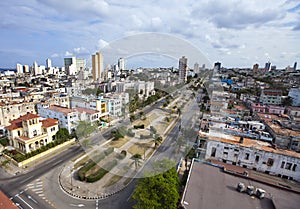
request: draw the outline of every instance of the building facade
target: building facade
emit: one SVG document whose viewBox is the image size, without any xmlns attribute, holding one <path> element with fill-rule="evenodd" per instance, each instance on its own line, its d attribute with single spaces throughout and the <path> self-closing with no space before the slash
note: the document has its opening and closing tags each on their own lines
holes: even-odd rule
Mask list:
<svg viewBox="0 0 300 209">
<path fill-rule="evenodd" d="M 187 62 L 188 62 L 187 58 L 184 56 L 182 56 L 179 60 L 179 68 L 178 66 L 179 74 L 179 83 L 185 83 L 187 80 L 187 76 L 188 66 Z"/>
<path fill-rule="evenodd" d="M 92 55 L 92 70 L 93 80 L 96 81 L 102 81 L 104 76 L 104 70 L 103 57 L 101 53 L 97 51 L 95 55 Z"/>
<path fill-rule="evenodd" d="M 263 172 L 272 175 L 292 180 L 300 181 L 300 154 L 294 151 L 277 149 L 276 147 L 271 147 L 269 143 L 250 139 L 231 140 L 225 139 L 217 138 L 215 139 L 209 139 L 207 142 L 207 147 L 205 157 L 205 159 L 215 159 L 227 163 Z"/>
<path fill-rule="evenodd" d="M 12 121 L 10 126 L 6 126 L 8 139 L 10 145 L 16 148 L 20 151 L 24 153 L 28 153 L 41 147 L 55 140 L 55 135 L 58 130 L 58 120 L 53 119 L 49 118 L 42 120 L 41 117 L 35 114 L 28 113 Z"/>
</svg>

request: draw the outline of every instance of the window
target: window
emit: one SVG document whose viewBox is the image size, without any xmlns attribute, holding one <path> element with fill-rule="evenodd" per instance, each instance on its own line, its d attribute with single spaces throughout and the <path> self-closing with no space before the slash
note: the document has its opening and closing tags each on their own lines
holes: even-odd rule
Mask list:
<svg viewBox="0 0 300 209">
<path fill-rule="evenodd" d="M 261 158 L 257 155 L 256 154 L 255 161 L 255 162 L 259 162 L 259 158 Z"/>
<path fill-rule="evenodd" d="M 268 166 L 272 166 L 274 164 L 274 160 L 272 158 L 268 158 L 267 165 Z"/>
<path fill-rule="evenodd" d="M 250 154 L 248 153 L 246 153 L 245 156 L 245 160 L 249 160 L 249 158 Z"/>
<path fill-rule="evenodd" d="M 211 153 L 211 157 L 215 157 L 216 153 L 216 148 L 214 147 L 212 147 Z"/>
<path fill-rule="evenodd" d="M 239 152 L 239 149 L 234 149 L 235 152 Z"/>
<path fill-rule="evenodd" d="M 33 132 L 34 137 L 35 136 L 37 135 L 37 131 L 35 129 Z"/>
<path fill-rule="evenodd" d="M 296 171 L 297 167 L 297 164 L 294 164 L 292 168 L 292 171 Z"/>
<path fill-rule="evenodd" d="M 224 149 L 229 149 L 229 147 L 224 147 Z"/>
<path fill-rule="evenodd" d="M 286 161 L 282 161 L 281 166 L 281 168 L 284 168 L 285 162 Z"/>
<path fill-rule="evenodd" d="M 223 152 L 223 157 L 226 158 L 228 157 L 228 152 Z"/>
<path fill-rule="evenodd" d="M 290 163 L 286 163 L 285 169 L 290 170 L 291 170 L 292 164 Z"/>
</svg>

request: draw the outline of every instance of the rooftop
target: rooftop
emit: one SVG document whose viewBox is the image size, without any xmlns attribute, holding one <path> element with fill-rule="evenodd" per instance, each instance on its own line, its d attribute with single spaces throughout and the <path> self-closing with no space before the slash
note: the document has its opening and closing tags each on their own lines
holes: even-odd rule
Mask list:
<svg viewBox="0 0 300 209">
<path fill-rule="evenodd" d="M 85 112 L 85 113 L 89 114 L 93 114 L 100 113 L 100 111 L 90 109 L 77 107 L 76 106 L 75 110 L 81 113 Z"/>
<path fill-rule="evenodd" d="M 12 125 L 7 126 L 6 129 L 11 130 L 17 129 L 22 127 L 22 121 L 24 120 L 28 120 L 36 118 L 37 118 L 41 117 L 35 114 L 29 113 L 27 113 L 27 114 L 20 117 L 14 120 L 10 121 L 10 124 Z"/>
<path fill-rule="evenodd" d="M 208 133 L 201 132 L 200 134 L 203 135 L 208 135 L 210 140 L 222 142 L 230 144 L 235 144 L 244 147 L 249 147 L 254 148 L 258 150 L 262 150 L 268 152 L 270 152 L 287 156 L 290 156 L 295 157 L 300 159 L 300 153 L 295 152 L 295 151 L 276 148 L 272 147 L 270 143 L 254 139 L 246 138 L 244 136 L 243 143 L 240 143 L 240 137 L 231 135 L 225 138 L 223 134 L 218 137 L 216 136 L 212 136 Z"/>
<path fill-rule="evenodd" d="M 200 163 L 194 161 L 192 165 L 186 187 L 182 199 L 183 206 L 187 209 L 214 209 L 218 208 L 227 209 L 254 209 L 252 208 L 261 209 L 271 209 L 280 208 L 299 209 L 300 195 L 292 192 L 286 191 L 267 185 L 223 172 L 220 168 L 210 165 Z M 253 196 L 252 197 L 245 193 L 239 193 L 236 189 L 236 187 L 239 182 L 243 182 L 246 186 L 251 185 L 256 188 L 260 188 L 266 191 L 265 198 L 259 199 Z"/>
<path fill-rule="evenodd" d="M 42 124 L 43 125 L 41 126 L 46 128 L 58 125 L 58 120 L 50 118 L 46 118 L 48 119 L 41 120 Z"/>
<path fill-rule="evenodd" d="M 18 209 L 18 207 L 3 193 L 0 189 L 0 208 L 3 209 L 1 208 L 6 209 Z"/>
<path fill-rule="evenodd" d="M 56 105 L 52 105 L 47 109 L 52 110 L 58 112 L 60 112 L 64 114 L 65 115 L 69 114 L 70 113 L 74 112 L 75 111 L 69 108 L 63 107 Z"/>
</svg>

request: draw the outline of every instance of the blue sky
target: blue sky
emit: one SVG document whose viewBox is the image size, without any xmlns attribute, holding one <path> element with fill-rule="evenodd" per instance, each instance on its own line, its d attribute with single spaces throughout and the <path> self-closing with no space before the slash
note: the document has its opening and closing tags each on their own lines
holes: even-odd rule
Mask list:
<svg viewBox="0 0 300 209">
<path fill-rule="evenodd" d="M 171 35 L 186 40 L 200 50 L 212 62 L 221 61 L 225 67 L 251 67 L 255 63 L 259 63 L 261 67 L 269 60 L 280 68 L 292 65 L 296 60 L 300 65 L 300 2 L 296 0 L 254 0 L 250 1 L 226 0 L 181 0 L 143 1 L 129 0 L 124 3 L 114 0 L 109 1 L 97 0 L 12 0 L 0 2 L 0 31 L 1 35 L 0 44 L 0 67 L 15 67 L 16 63 L 32 65 L 34 59 L 41 65 L 45 65 L 45 60 L 50 57 L 54 65 L 62 66 L 64 57 L 74 54 L 79 57 L 87 58 L 89 64 L 91 54 L 102 50 L 106 44 L 127 36 L 147 32 L 157 32 Z M 161 59 L 161 65 L 164 66 L 172 64 L 169 59 Z M 158 61 L 153 62 L 144 57 L 145 66 L 151 66 L 151 62 L 159 65 Z M 139 66 L 143 63 L 137 60 Z M 162 56 L 153 56 L 155 59 Z"/>
</svg>

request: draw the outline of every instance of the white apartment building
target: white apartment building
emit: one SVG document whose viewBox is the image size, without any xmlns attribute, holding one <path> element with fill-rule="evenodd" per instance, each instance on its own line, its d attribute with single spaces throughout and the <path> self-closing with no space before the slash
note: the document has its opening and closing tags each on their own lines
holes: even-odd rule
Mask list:
<svg viewBox="0 0 300 209">
<path fill-rule="evenodd" d="M 36 114 L 35 103 L 29 102 L 22 102 L 18 103 L 0 104 L 0 126 L 6 126 L 10 125 L 10 121 L 14 120 L 18 118 L 27 113 L 29 113 Z"/>
<path fill-rule="evenodd" d="M 9 144 L 14 147 L 20 151 L 24 153 L 28 153 L 41 147 L 42 146 L 46 145 L 54 140 L 55 140 L 55 135 L 58 130 L 58 120 L 53 119 L 49 118 L 42 120 L 41 117 L 35 114 L 28 113 L 16 119 L 11 121 L 11 125 L 7 126 L 6 127 L 8 135 Z"/>
<path fill-rule="evenodd" d="M 229 136 L 232 138 L 228 139 L 214 137 L 210 137 L 207 141 L 207 147 L 205 157 L 205 159 L 215 159 L 227 163 L 263 172 L 268 174 L 273 175 L 284 178 L 293 180 L 300 181 L 300 154 L 294 151 L 286 150 L 279 149 L 275 147 L 272 147 L 270 143 L 251 139 L 245 138 L 240 139 L 239 137 Z"/>
<path fill-rule="evenodd" d="M 282 92 L 281 90 L 265 89 L 263 89 L 260 98 L 260 103 L 272 105 L 280 105 L 281 103 Z"/>
<path fill-rule="evenodd" d="M 289 96 L 293 98 L 293 104 L 291 105 L 296 106 L 300 106 L 300 88 L 291 88 L 288 95 Z"/>
<path fill-rule="evenodd" d="M 53 118 L 58 120 L 59 122 L 59 127 L 61 128 L 65 128 L 71 133 L 73 129 L 75 129 L 78 123 L 79 119 L 79 113 L 74 109 L 72 109 L 55 105 L 50 105 L 46 103 L 42 103 L 44 104 L 37 104 L 37 110 L 39 115 L 44 118 Z"/>
</svg>

